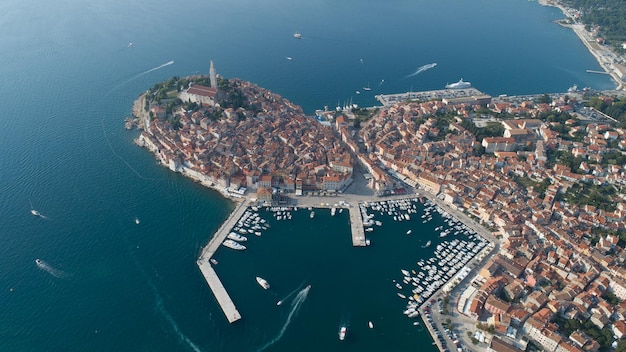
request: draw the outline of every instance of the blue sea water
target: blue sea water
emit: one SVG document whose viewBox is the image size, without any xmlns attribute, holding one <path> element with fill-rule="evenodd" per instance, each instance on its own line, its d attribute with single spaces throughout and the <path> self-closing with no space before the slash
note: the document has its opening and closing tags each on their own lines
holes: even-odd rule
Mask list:
<svg viewBox="0 0 626 352">
<path fill-rule="evenodd" d="M 429 336 L 407 325 L 389 280 L 399 267 L 416 261 L 421 254 L 404 245 L 400 230 L 385 226 L 389 236 L 380 236 L 368 250 L 351 248 L 347 216 L 320 216 L 313 226 L 306 218 L 273 228 L 274 238 L 258 240 L 246 254 L 219 251 L 219 273 L 245 318 L 229 326 L 194 263 L 200 250 L 234 206 L 217 194 L 158 166 L 151 155 L 131 143 L 137 133 L 123 130 L 123 118 L 129 115 L 132 102 L 143 91 L 168 77 L 207 72 L 212 57 L 220 74 L 252 81 L 302 105 L 307 113 L 350 100 L 364 106 L 376 104 L 374 94 L 438 88 L 462 78 L 488 94 L 524 94 L 565 91 L 572 84 L 606 90 L 615 87 L 608 77 L 584 72 L 600 67 L 572 32 L 551 22 L 562 17 L 559 10 L 523 0 L 375 1 L 266 1 L 236 0 L 183 1 L 145 0 L 90 2 L 71 0 L 48 2 L 5 0 L 0 5 L 0 232 L 0 351 L 253 351 L 277 336 L 289 315 L 288 306 L 275 309 L 274 300 L 306 282 L 313 286 L 281 338 L 266 351 L 403 350 L 431 345 Z M 335 335 L 342 320 L 351 321 L 350 338 L 341 345 Z M 252 279 L 262 270 L 276 291 L 262 292 Z M 413 77 L 406 77 L 430 62 L 438 65 Z M 46 218 L 32 217 L 30 207 L 39 210 Z M 364 324 L 373 319 L 377 328 L 370 332 Z M 298 30 L 304 37 L 297 41 L 292 34 Z M 41 268 L 35 264 L 37 257 L 45 262 Z M 369 83 L 372 92 L 361 91 Z M 424 238 L 435 235 L 422 230 Z"/>
</svg>

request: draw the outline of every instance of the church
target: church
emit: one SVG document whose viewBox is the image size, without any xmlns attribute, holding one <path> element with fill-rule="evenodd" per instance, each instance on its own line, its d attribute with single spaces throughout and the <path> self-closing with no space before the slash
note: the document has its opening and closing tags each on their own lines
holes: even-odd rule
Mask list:
<svg viewBox="0 0 626 352">
<path fill-rule="evenodd" d="M 181 92 L 178 96 L 184 103 L 189 101 L 204 105 L 215 106 L 216 104 L 218 92 L 217 85 L 217 78 L 214 66 L 213 60 L 211 60 L 210 65 L 210 87 L 205 86 L 196 84 L 190 84 L 189 88 Z"/>
</svg>

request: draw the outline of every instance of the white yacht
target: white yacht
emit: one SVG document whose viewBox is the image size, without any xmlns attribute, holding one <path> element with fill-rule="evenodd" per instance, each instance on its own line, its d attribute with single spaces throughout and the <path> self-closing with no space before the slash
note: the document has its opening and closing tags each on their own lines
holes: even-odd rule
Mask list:
<svg viewBox="0 0 626 352">
<path fill-rule="evenodd" d="M 245 236 L 238 234 L 234 232 L 230 232 L 227 236 L 227 238 L 228 238 L 235 241 L 243 242 L 249 240 Z"/>
<path fill-rule="evenodd" d="M 260 277 L 258 277 L 257 275 L 256 280 L 261 287 L 267 290 L 268 288 L 269 290 L 270 286 L 268 282 L 264 279 Z"/>
<path fill-rule="evenodd" d="M 237 250 L 244 250 L 247 248 L 243 245 L 242 245 L 239 243 L 230 239 L 226 239 L 228 240 L 224 241 L 223 245 L 229 248 Z"/>
</svg>

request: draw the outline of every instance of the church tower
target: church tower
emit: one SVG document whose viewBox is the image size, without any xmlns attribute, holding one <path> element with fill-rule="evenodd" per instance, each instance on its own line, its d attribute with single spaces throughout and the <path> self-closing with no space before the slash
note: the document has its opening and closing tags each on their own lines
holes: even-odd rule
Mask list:
<svg viewBox="0 0 626 352">
<path fill-rule="evenodd" d="M 209 73 L 210 77 L 210 84 L 212 88 L 218 88 L 217 83 L 217 79 L 213 61 L 211 58 L 210 63 L 210 69 Z"/>
</svg>

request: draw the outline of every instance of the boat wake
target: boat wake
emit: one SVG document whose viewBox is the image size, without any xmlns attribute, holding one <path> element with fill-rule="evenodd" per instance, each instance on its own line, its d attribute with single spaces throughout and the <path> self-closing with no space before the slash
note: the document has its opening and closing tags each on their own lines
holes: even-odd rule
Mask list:
<svg viewBox="0 0 626 352">
<path fill-rule="evenodd" d="M 193 351 L 198 352 L 202 352 L 202 350 L 185 335 L 183 333 L 179 328 L 177 324 L 173 318 L 165 309 L 162 302 L 162 298 L 158 294 L 155 287 L 150 284 L 153 290 L 156 297 L 157 303 L 157 309 L 165 318 L 181 341 L 185 342 Z"/>
<path fill-rule="evenodd" d="M 170 65 L 174 64 L 174 60 L 171 60 L 163 64 L 150 69 L 135 75 L 119 84 L 111 89 L 108 93 L 107 95 L 111 94 L 112 92 L 123 85 L 132 81 L 140 77 L 157 70 L 161 69 Z"/>
<path fill-rule="evenodd" d="M 280 340 L 284 334 L 287 328 L 290 324 L 293 317 L 298 313 L 299 309 L 306 299 L 310 290 L 311 286 L 309 285 L 298 293 L 295 297 L 291 304 L 291 308 L 286 320 L 279 333 L 276 337 L 267 343 L 257 350 L 257 352 L 261 352 Z"/>
<path fill-rule="evenodd" d="M 409 78 L 417 75 L 438 65 L 436 64 L 438 63 L 430 63 L 432 64 L 427 64 L 419 67 L 415 72 L 411 74 L 406 76 L 405 78 Z"/>
<path fill-rule="evenodd" d="M 303 283 L 299 285 L 296 289 L 291 292 L 286 296 L 282 299 L 277 302 L 277 306 L 279 306 L 283 304 L 284 302 L 285 301 L 295 293 L 299 291 L 304 283 L 303 281 Z"/>
<path fill-rule="evenodd" d="M 69 278 L 72 275 L 59 269 L 55 268 L 46 262 L 40 259 L 36 259 L 35 262 L 38 268 L 39 268 L 45 271 L 56 278 L 65 279 Z"/>
<path fill-rule="evenodd" d="M 104 119 L 102 119 L 101 122 L 101 127 L 106 141 L 109 147 L 109 148 L 113 154 L 115 156 L 119 159 L 134 173 L 141 179 L 151 181 L 157 181 L 160 179 L 153 178 L 149 178 L 142 175 L 134 168 L 132 167 L 128 161 L 127 161 L 115 151 L 109 139 L 106 131 L 104 125 Z"/>
</svg>

